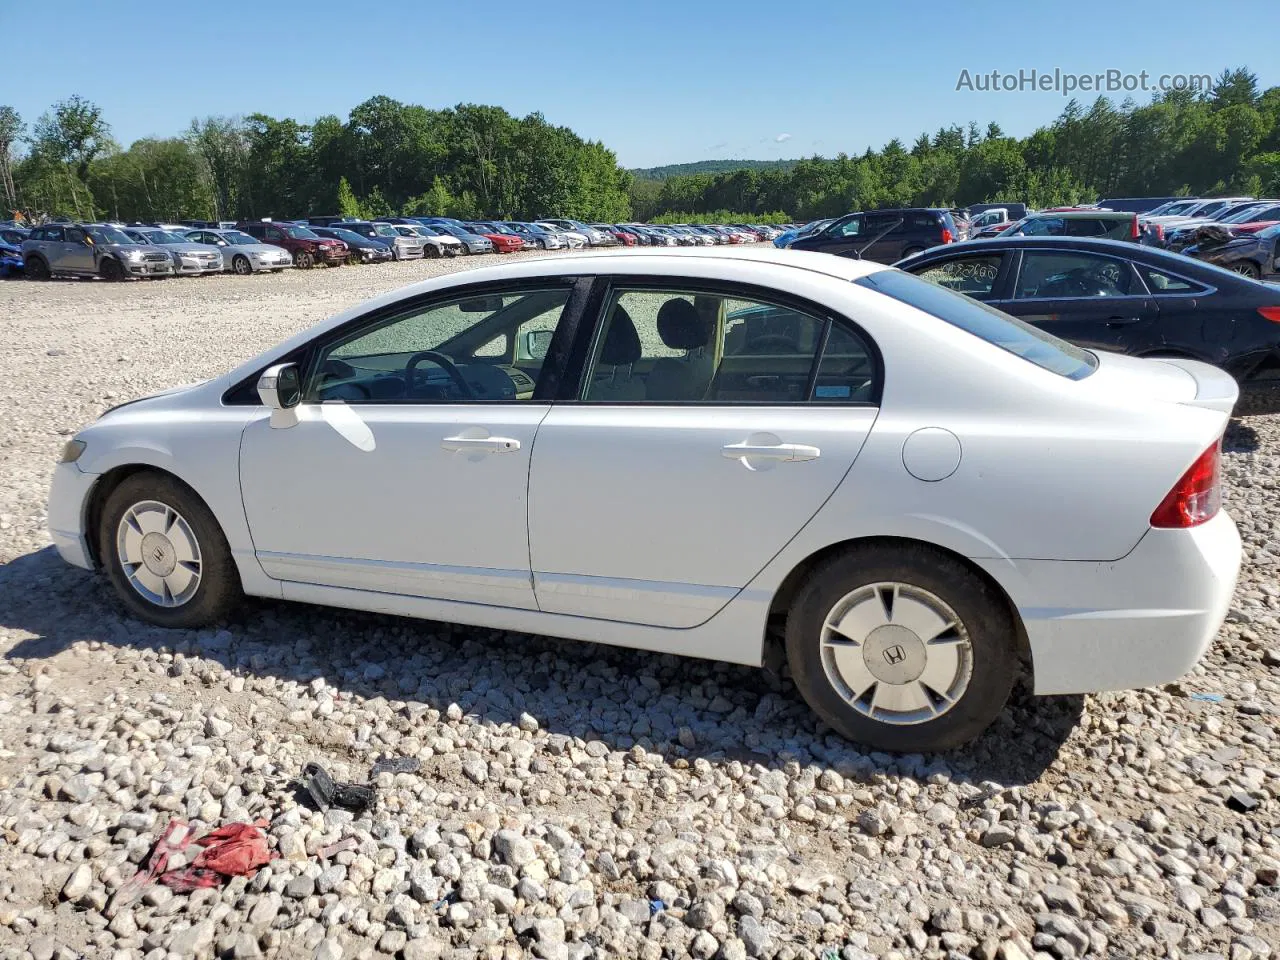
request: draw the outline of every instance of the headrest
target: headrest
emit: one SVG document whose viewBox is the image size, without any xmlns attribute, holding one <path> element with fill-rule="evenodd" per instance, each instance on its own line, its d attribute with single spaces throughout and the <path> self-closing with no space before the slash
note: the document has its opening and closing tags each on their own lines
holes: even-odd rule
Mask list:
<svg viewBox="0 0 1280 960">
<path fill-rule="evenodd" d="M 658 311 L 656 323 L 659 335 L 668 348 L 680 350 L 692 350 L 707 346 L 710 340 L 710 325 L 699 313 L 691 302 L 682 298 L 677 297 L 666 301 Z"/>
<path fill-rule="evenodd" d="M 620 306 L 615 306 L 601 348 L 599 362 L 613 366 L 624 366 L 634 364 L 640 359 L 642 351 L 640 339 L 633 322 L 627 311 Z"/>
</svg>

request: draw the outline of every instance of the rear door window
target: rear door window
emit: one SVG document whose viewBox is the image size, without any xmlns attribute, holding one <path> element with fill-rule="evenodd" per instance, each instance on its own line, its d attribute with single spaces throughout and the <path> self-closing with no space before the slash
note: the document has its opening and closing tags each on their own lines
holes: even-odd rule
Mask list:
<svg viewBox="0 0 1280 960">
<path fill-rule="evenodd" d="M 869 274 L 854 282 L 940 319 L 1046 370 L 1071 379 L 1082 379 L 1090 375 L 1098 364 L 1097 358 L 1091 353 L 981 302 L 900 270 L 888 269 Z"/>
<path fill-rule="evenodd" d="M 1039 250 L 1029 250 L 1024 253 L 1021 271 L 1015 287 L 1015 297 L 1021 299 L 1115 297 L 1128 295 L 1133 292 L 1133 272 L 1126 261 L 1086 253 Z"/>
</svg>

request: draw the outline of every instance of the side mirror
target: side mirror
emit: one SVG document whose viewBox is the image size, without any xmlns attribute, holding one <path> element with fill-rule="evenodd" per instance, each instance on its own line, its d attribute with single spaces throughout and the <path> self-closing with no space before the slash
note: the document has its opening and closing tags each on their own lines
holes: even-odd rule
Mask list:
<svg viewBox="0 0 1280 960">
<path fill-rule="evenodd" d="M 83 244 L 90 247 L 94 246 L 94 241 L 92 237 L 86 234 L 83 238 L 82 241 Z"/>
<path fill-rule="evenodd" d="M 522 336 L 521 353 L 521 359 L 544 360 L 546 356 L 554 336 L 554 330 L 533 330 L 525 332 Z"/>
<path fill-rule="evenodd" d="M 288 427 L 297 423 L 297 416 L 294 410 L 301 400 L 301 386 L 297 365 L 292 363 L 272 365 L 260 375 L 257 385 L 257 391 L 262 403 L 271 410 L 271 427 L 276 428 Z"/>
</svg>

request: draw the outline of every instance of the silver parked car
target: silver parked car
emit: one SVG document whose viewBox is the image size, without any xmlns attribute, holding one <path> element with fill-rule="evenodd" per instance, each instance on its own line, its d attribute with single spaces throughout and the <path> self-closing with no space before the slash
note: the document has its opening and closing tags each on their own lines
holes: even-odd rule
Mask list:
<svg viewBox="0 0 1280 960">
<path fill-rule="evenodd" d="M 240 275 L 248 275 L 254 272 L 268 270 L 278 272 L 293 266 L 292 255 L 284 248 L 261 242 L 247 233 L 233 229 L 195 229 L 187 231 L 184 235 L 188 241 L 218 248 L 222 255 L 225 270 Z"/>
<path fill-rule="evenodd" d="M 463 247 L 461 241 L 453 237 L 442 237 L 429 232 L 422 225 L 392 224 L 400 235 L 420 240 L 425 244 L 424 255 L 433 258 L 457 256 Z"/>
<path fill-rule="evenodd" d="M 150 245 L 136 243 L 128 235 L 113 227 L 101 224 L 59 223 L 37 226 L 21 244 L 26 276 L 35 280 L 48 279 L 54 275 L 99 276 L 108 280 L 122 280 L 129 276 L 164 278 L 173 274 L 173 262 L 170 253 Z"/>
<path fill-rule="evenodd" d="M 224 270 L 223 256 L 219 250 L 191 241 L 181 234 L 158 228 L 130 227 L 122 231 L 137 242 L 162 247 L 172 255 L 175 275 L 198 275 L 220 273 Z"/>
</svg>

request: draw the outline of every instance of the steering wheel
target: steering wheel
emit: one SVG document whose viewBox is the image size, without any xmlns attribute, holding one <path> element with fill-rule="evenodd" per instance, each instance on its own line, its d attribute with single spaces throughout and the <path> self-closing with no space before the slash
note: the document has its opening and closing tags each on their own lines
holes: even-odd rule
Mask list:
<svg viewBox="0 0 1280 960">
<path fill-rule="evenodd" d="M 747 349 L 754 353 L 764 348 L 770 348 L 775 349 L 782 348 L 796 353 L 800 352 L 799 343 L 795 339 L 784 334 L 764 334 L 749 341 L 746 345 Z"/>
<path fill-rule="evenodd" d="M 472 399 L 474 395 L 470 386 L 464 379 L 455 363 L 448 357 L 438 351 L 429 350 L 419 352 L 410 357 L 405 366 L 406 384 L 406 391 L 412 395 L 417 385 L 417 365 L 424 360 L 430 360 L 442 368 L 465 399 Z"/>
</svg>

